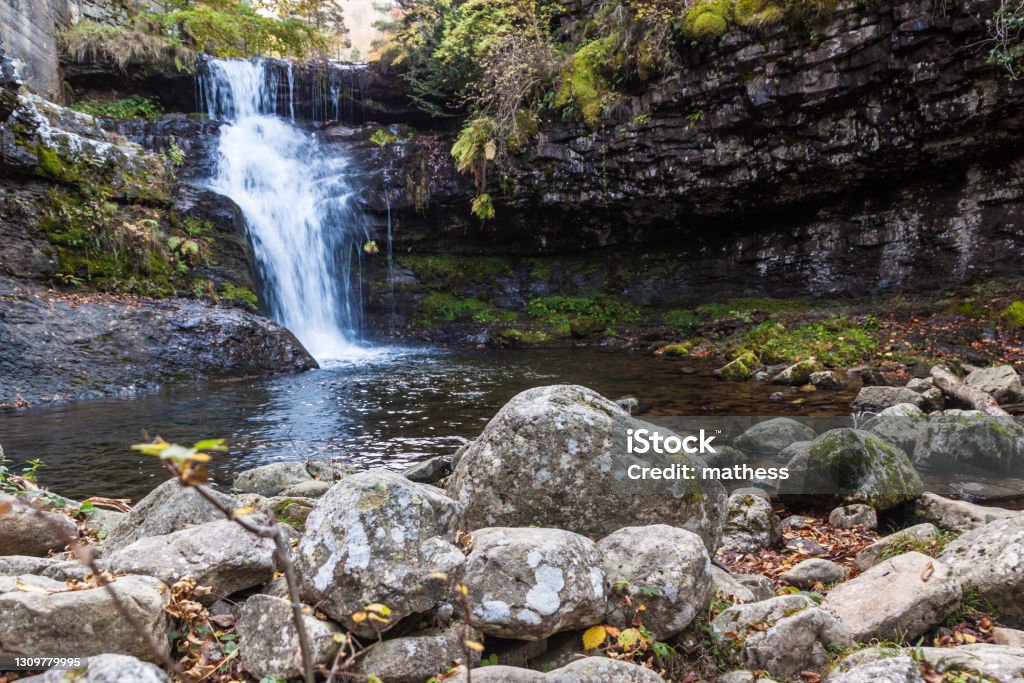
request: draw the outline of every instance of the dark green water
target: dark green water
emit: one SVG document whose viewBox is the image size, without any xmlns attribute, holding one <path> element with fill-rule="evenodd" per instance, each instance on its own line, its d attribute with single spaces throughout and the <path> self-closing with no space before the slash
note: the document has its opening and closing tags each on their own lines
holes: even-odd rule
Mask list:
<svg viewBox="0 0 1024 683">
<path fill-rule="evenodd" d="M 138 499 L 165 478 L 156 460 L 129 451 L 130 444 L 140 441 L 144 432 L 184 444 L 212 437 L 229 438 L 232 450 L 215 461 L 211 474 L 224 485 L 240 470 L 282 459 L 337 458 L 360 467 L 382 466 L 399 470 L 429 456 L 450 453 L 477 434 L 504 403 L 525 388 L 557 383 L 585 384 L 610 398 L 633 395 L 641 401 L 641 415 L 845 415 L 854 392 L 816 392 L 808 395 L 787 389 L 784 401 L 768 399 L 780 387 L 758 382 L 727 383 L 712 376 L 713 366 L 637 352 L 587 349 L 452 351 L 390 348 L 362 361 L 283 378 L 173 386 L 152 394 L 87 401 L 0 414 L 0 442 L 14 463 L 40 457 L 46 465 L 40 473 L 41 484 L 70 497 L 97 495 Z"/>
</svg>

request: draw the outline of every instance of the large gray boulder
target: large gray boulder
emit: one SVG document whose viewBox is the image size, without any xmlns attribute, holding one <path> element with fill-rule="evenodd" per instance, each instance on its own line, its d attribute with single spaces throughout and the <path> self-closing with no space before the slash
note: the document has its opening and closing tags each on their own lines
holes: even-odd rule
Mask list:
<svg viewBox="0 0 1024 683">
<path fill-rule="evenodd" d="M 233 488 L 236 493 L 253 493 L 266 497 L 277 496 L 287 489 L 296 485 L 314 481 L 303 462 L 285 461 L 277 462 L 243 471 L 236 478 Z"/>
<path fill-rule="evenodd" d="M 927 418 L 921 408 L 911 403 L 901 403 L 882 410 L 879 414 L 868 419 L 859 427 L 863 430 L 870 432 L 883 440 L 893 444 L 908 454 L 913 454 L 918 431 L 927 422 Z"/>
<path fill-rule="evenodd" d="M 125 654 L 148 661 L 159 661 L 159 653 L 152 652 L 142 633 L 125 626 L 124 620 L 105 586 L 76 590 L 64 582 L 26 575 L 19 577 L 0 577 L 0 652 L 29 656 L 72 654 L 86 656 L 105 654 Z M 132 616 L 160 647 L 165 656 L 169 651 L 169 621 L 165 612 L 169 599 L 169 591 L 165 585 L 154 578 L 143 576 L 120 576 L 109 585 Z"/>
<path fill-rule="evenodd" d="M 65 560 L 58 557 L 41 557 L 13 555 L 0 557 L 0 576 L 17 576 L 25 574 L 40 576 L 58 581 L 77 580 L 85 580 L 92 571 L 85 565 L 75 560 Z"/>
<path fill-rule="evenodd" d="M 388 683 L 422 683 L 448 671 L 454 661 L 465 659 L 464 639 L 468 636 L 464 624 L 456 623 L 446 629 L 434 629 L 424 632 L 383 641 L 357 660 L 352 669 L 352 673 L 368 676 L 372 675 Z M 473 655 L 472 665 L 476 666 L 480 658 L 479 653 L 469 650 Z M 470 637 L 475 640 L 476 636 L 471 633 Z"/>
<path fill-rule="evenodd" d="M 627 454 L 627 430 L 656 430 L 665 437 L 673 432 L 635 419 L 613 402 L 582 386 L 556 385 L 531 389 L 516 396 L 499 411 L 459 460 L 448 483 L 449 494 L 466 506 L 466 525 L 471 530 L 490 526 L 540 524 L 599 538 L 623 527 L 661 523 L 697 532 L 710 550 L 717 549 L 726 502 L 724 489 L 719 482 L 631 480 L 627 475 L 627 466 L 658 467 L 685 464 L 700 469 L 706 463 L 695 455 Z"/>
<path fill-rule="evenodd" d="M 184 487 L 175 480 L 169 480 L 161 484 L 136 504 L 132 509 L 110 532 L 99 548 L 105 554 L 126 546 L 142 538 L 167 534 L 193 526 L 224 519 L 223 513 L 201 496 L 194 488 Z M 214 490 L 213 495 L 229 508 L 233 508 L 230 497 Z"/>
<path fill-rule="evenodd" d="M 1015 628 L 1024 628 L 1024 513 L 1012 517 L 995 521 L 966 533 L 948 545 L 939 558 L 962 583 L 965 589 L 976 589 L 982 598 L 988 601 L 999 610 L 1000 623 Z"/>
<path fill-rule="evenodd" d="M 465 567 L 463 583 L 468 587 L 473 614 L 473 625 L 487 635 L 522 640 L 539 640 L 560 631 L 584 628 L 600 623 L 604 618 L 607 597 L 605 579 L 597 546 L 587 538 L 564 530 L 543 528 L 484 528 L 473 533 L 474 544 Z"/>
<path fill-rule="evenodd" d="M 913 454 L 916 465 L 933 469 L 960 470 L 965 467 L 976 468 L 1002 474 L 1014 474 L 1024 472 L 1024 429 L 1012 418 L 987 416 L 976 410 L 946 410 L 943 414 L 931 416 L 919 431 Z"/>
<path fill-rule="evenodd" d="M 749 604 L 735 605 L 725 610 L 712 621 L 712 628 L 720 637 L 726 650 L 732 654 L 735 664 L 751 669 L 762 669 L 771 675 L 782 678 L 795 679 L 804 671 L 824 672 L 829 663 L 831 649 L 852 644 L 849 633 L 833 615 L 817 607 L 809 598 L 799 595 L 787 595 Z"/>
<path fill-rule="evenodd" d="M 886 409 L 901 404 L 910 404 L 920 408 L 927 406 L 928 402 L 923 395 L 911 389 L 904 387 L 874 386 L 866 386 L 859 391 L 851 407 L 851 412 L 855 414 L 862 413 L 880 413 Z"/>
<path fill-rule="evenodd" d="M 813 440 L 817 434 L 814 429 L 791 418 L 780 417 L 757 423 L 746 430 L 734 442 L 735 447 L 747 453 L 763 455 L 776 455 L 794 443 Z"/>
<path fill-rule="evenodd" d="M 28 501 L 18 499 L 6 494 L 0 494 L 0 556 L 21 555 L 42 557 L 51 552 L 62 550 L 72 540 L 78 537 L 77 527 L 74 522 L 66 515 L 45 510 Z"/>
<path fill-rule="evenodd" d="M 84 667 L 64 669 L 52 669 L 36 676 L 20 679 L 20 683 L 170 683 L 171 679 L 168 674 L 154 664 L 142 661 L 132 656 L 113 654 L 103 654 L 89 657 Z"/>
<path fill-rule="evenodd" d="M 838 668 L 826 679 L 828 683 L 925 683 L 919 664 L 913 657 L 902 655 L 898 655 L 870 661 L 843 669 Z"/>
<path fill-rule="evenodd" d="M 728 509 L 722 542 L 724 547 L 744 552 L 751 552 L 780 545 L 782 538 L 782 522 L 774 511 L 770 502 L 751 493 L 735 493 L 728 498 Z"/>
<path fill-rule="evenodd" d="M 250 597 L 243 603 L 236 622 L 236 629 L 240 639 L 240 656 L 242 668 L 257 679 L 289 679 L 301 677 L 303 672 L 301 648 L 290 601 L 267 595 L 258 594 Z M 303 614 L 303 621 L 309 640 L 314 664 L 329 667 L 339 646 L 334 640 L 334 635 L 342 630 L 335 623 L 318 619 L 311 614 Z"/>
<path fill-rule="evenodd" d="M 878 523 L 876 511 L 872 507 L 862 504 L 855 503 L 838 507 L 832 510 L 829 515 L 829 523 L 832 527 L 840 529 L 850 529 L 860 526 L 870 529 L 877 529 Z"/>
<path fill-rule="evenodd" d="M 944 563 L 917 552 L 909 552 L 889 559 L 850 580 L 835 586 L 824 599 L 822 607 L 837 615 L 855 641 L 868 642 L 874 639 L 882 641 L 904 639 L 913 641 L 942 622 L 959 606 L 962 595 L 961 585 Z"/>
<path fill-rule="evenodd" d="M 896 447 L 872 434 L 854 429 L 842 428 L 829 431 L 816 438 L 805 451 L 799 452 L 789 461 L 790 479 L 782 482 L 781 492 L 827 495 L 841 503 L 864 503 L 878 510 L 886 510 L 904 502 L 916 499 L 923 491 L 923 483 L 906 454 Z"/>
<path fill-rule="evenodd" d="M 644 626 L 652 632 L 657 640 L 666 641 L 683 630 L 706 608 L 712 592 L 711 561 L 701 539 L 690 531 L 664 525 L 653 525 L 645 527 L 627 527 L 616 531 L 597 543 L 609 592 L 608 623 L 619 628 L 632 627 L 638 604 L 645 606 L 641 615 Z"/>
<path fill-rule="evenodd" d="M 968 386 L 979 389 L 992 395 L 998 403 L 1003 404 L 1024 402 L 1024 390 L 1020 377 L 1014 368 L 1008 365 L 1002 365 L 986 368 L 980 368 L 973 371 L 965 377 L 964 381 Z"/>
<path fill-rule="evenodd" d="M 376 633 L 368 623 L 352 621 L 352 615 L 372 603 L 383 603 L 391 609 L 391 621 L 381 627 L 385 631 L 406 616 L 430 610 L 448 596 L 448 582 L 437 577 L 442 573 L 455 580 L 466 558 L 452 542 L 454 532 L 459 526 L 462 507 L 435 488 L 412 482 L 398 474 L 383 470 L 373 470 L 346 477 L 319 499 L 306 521 L 306 528 L 296 551 L 295 564 L 300 575 L 303 599 L 358 634 L 369 637 Z"/>
<path fill-rule="evenodd" d="M 944 529 L 955 531 L 965 531 L 974 529 L 999 519 L 1004 519 L 1018 515 L 1019 511 L 980 505 L 960 500 L 955 500 L 929 492 L 926 492 L 914 502 L 912 514 L 915 520 L 922 522 L 928 522 Z"/>
<path fill-rule="evenodd" d="M 240 590 L 262 585 L 271 579 L 275 570 L 274 543 L 272 539 L 257 537 L 235 522 L 223 519 L 160 536 L 143 538 L 105 557 L 103 562 L 113 573 L 131 573 L 154 577 L 170 585 L 185 577 L 194 579 L 198 585 L 209 587 L 212 593 L 205 598 L 210 602 L 226 597 Z"/>
</svg>

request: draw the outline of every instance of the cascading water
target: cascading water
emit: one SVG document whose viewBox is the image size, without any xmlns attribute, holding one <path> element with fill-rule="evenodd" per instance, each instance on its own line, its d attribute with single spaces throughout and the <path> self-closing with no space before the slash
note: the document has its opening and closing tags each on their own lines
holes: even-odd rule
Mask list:
<svg viewBox="0 0 1024 683">
<path fill-rule="evenodd" d="M 288 82 L 282 85 L 280 69 L 269 69 L 266 60 L 210 60 L 200 78 L 200 93 L 209 116 L 227 123 L 220 131 L 218 168 L 211 182 L 212 189 L 233 199 L 241 207 L 263 284 L 266 305 L 275 320 L 293 332 L 320 364 L 366 354 L 355 342 L 360 326 L 359 258 L 368 236 L 351 199 L 353 193 L 346 176 L 346 159 L 323 146 L 315 136 L 295 125 L 294 73 L 290 65 L 283 73 Z M 278 116 L 282 90 L 287 93 L 283 108 L 288 120 Z"/>
</svg>

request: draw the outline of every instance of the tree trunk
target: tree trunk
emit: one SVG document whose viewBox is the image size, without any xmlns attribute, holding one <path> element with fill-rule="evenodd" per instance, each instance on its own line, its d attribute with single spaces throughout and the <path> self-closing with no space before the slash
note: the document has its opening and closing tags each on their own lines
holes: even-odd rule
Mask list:
<svg viewBox="0 0 1024 683">
<path fill-rule="evenodd" d="M 1002 417 L 1010 417 L 1009 413 L 1001 408 L 996 400 L 989 394 L 978 389 L 968 386 L 949 370 L 943 366 L 934 366 L 931 370 L 931 375 L 936 385 L 945 393 L 971 406 L 975 409 L 989 416 Z"/>
</svg>

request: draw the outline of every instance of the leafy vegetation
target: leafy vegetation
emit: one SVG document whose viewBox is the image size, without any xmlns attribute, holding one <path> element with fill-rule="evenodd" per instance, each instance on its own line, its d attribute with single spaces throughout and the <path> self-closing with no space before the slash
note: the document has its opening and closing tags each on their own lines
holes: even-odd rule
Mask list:
<svg viewBox="0 0 1024 683">
<path fill-rule="evenodd" d="M 990 63 L 1004 67 L 1013 78 L 1019 78 L 1024 72 L 1024 0 L 1000 0 L 992 21 L 986 23 L 992 45 L 988 57 Z"/>
<path fill-rule="evenodd" d="M 838 315 L 829 318 L 801 326 L 788 328 L 782 322 L 768 321 L 760 324 L 733 342 L 735 348 L 752 349 L 756 351 L 763 362 L 792 362 L 814 358 L 826 365 L 836 367 L 856 363 L 871 354 L 877 347 L 878 322 L 869 316 L 860 321 Z"/>
<path fill-rule="evenodd" d="M 157 98 L 134 95 L 130 97 L 113 101 L 84 100 L 72 105 L 72 109 L 95 116 L 120 119 L 141 119 L 154 120 L 163 115 L 164 111 L 162 106 Z"/>
<path fill-rule="evenodd" d="M 684 50 L 692 43 L 713 43 L 731 29 L 756 30 L 783 22 L 801 25 L 832 13 L 836 0 L 698 0 L 691 2 L 660 0 L 608 0 L 584 20 L 569 23 L 564 4 L 551 0 L 403 0 L 398 3 L 406 10 L 402 20 L 391 26 L 392 39 L 381 58 L 403 77 L 416 103 L 432 116 L 466 116 L 466 121 L 451 150 L 459 170 L 474 176 L 478 194 L 471 211 L 484 221 L 495 214 L 495 199 L 490 193 L 488 167 L 499 166 L 536 134 L 539 120 L 560 118 L 578 121 L 593 129 L 602 125 L 606 110 L 624 93 L 664 72 L 670 65 L 682 63 Z"/>
</svg>

